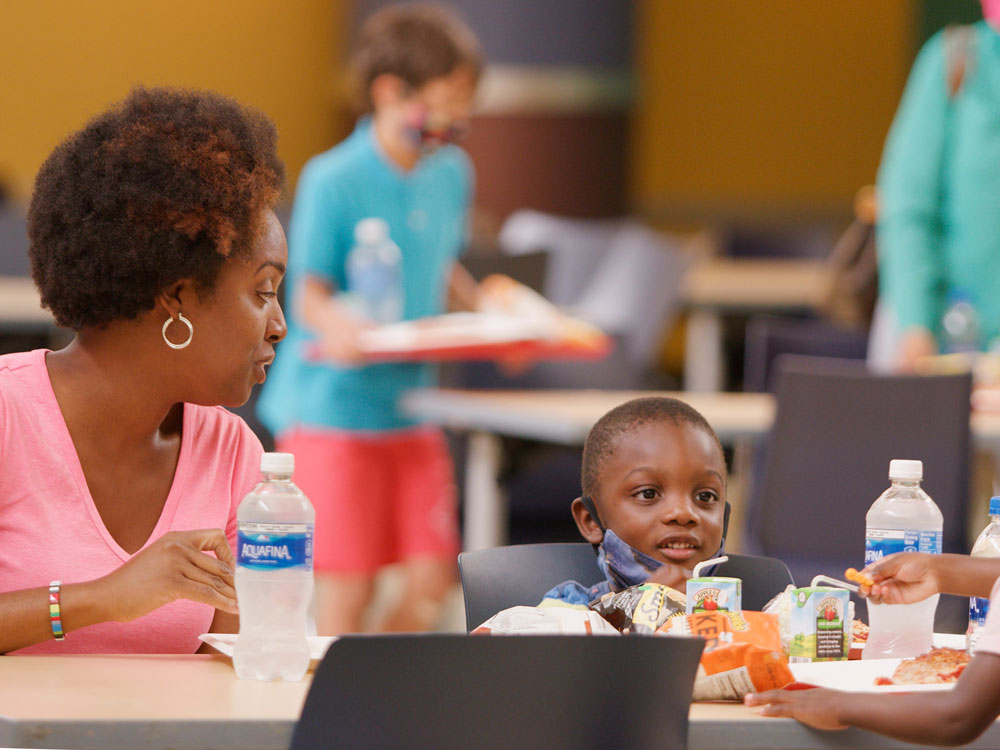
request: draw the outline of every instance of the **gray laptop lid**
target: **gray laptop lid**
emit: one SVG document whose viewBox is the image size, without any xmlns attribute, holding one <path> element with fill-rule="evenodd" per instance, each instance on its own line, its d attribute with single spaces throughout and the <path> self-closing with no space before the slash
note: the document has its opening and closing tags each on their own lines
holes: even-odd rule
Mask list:
<svg viewBox="0 0 1000 750">
<path fill-rule="evenodd" d="M 344 637 L 332 644 L 316 673 L 291 745 L 292 750 L 315 748 L 476 748 L 625 748 L 636 750 L 686 747 L 689 709 L 694 678 L 704 641 L 698 638 L 586 636 L 472 636 L 461 634 Z"/>
</svg>

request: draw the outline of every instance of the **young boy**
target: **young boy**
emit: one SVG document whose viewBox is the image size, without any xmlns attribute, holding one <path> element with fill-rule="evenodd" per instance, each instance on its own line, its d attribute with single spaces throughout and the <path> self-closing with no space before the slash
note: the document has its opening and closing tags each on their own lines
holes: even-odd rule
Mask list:
<svg viewBox="0 0 1000 750">
<path fill-rule="evenodd" d="M 441 600 L 453 584 L 458 541 L 452 463 L 441 432 L 416 423 L 397 408 L 400 395 L 409 389 L 433 384 L 431 365 L 406 363 L 363 366 L 357 336 L 371 322 L 360 319 L 343 301 L 347 259 L 358 223 L 370 217 L 382 218 L 401 253 L 404 320 L 442 313 L 446 296 L 468 310 L 477 307 L 478 287 L 455 261 L 466 240 L 473 172 L 466 154 L 452 143 L 466 127 L 482 62 L 478 41 L 465 25 L 437 5 L 389 6 L 370 17 L 361 30 L 354 61 L 371 110 L 346 141 L 309 161 L 300 178 L 290 228 L 290 330 L 258 407 L 262 421 L 275 434 L 278 449 L 296 454 L 296 482 L 317 507 L 315 556 L 319 633 L 358 632 L 373 595 L 375 573 L 385 565 L 403 563 L 404 598 L 377 630 L 422 630 L 433 626 Z M 310 342 L 321 351 L 324 361 L 312 361 L 305 355 Z"/>
<path fill-rule="evenodd" d="M 990 609 L 976 652 L 952 690 L 943 692 L 877 695 L 822 689 L 795 691 L 772 691 L 746 696 L 746 705 L 763 706 L 763 715 L 792 717 L 812 727 L 823 729 L 839 729 L 855 726 L 901 740 L 927 745 L 959 745 L 971 742 L 989 727 L 1000 712 L 1000 559 L 948 554 L 900 553 L 886 557 L 862 571 L 875 581 L 871 588 L 863 587 L 861 593 L 876 603 L 898 604 L 919 601 L 937 593 L 950 593 L 962 596 L 990 596 Z"/>
<path fill-rule="evenodd" d="M 583 496 L 574 500 L 571 509 L 581 535 L 598 549 L 597 564 L 605 579 L 590 587 L 570 580 L 547 592 L 542 604 L 585 605 L 606 593 L 648 581 L 658 582 L 682 591 L 696 564 L 722 554 L 725 521 L 726 465 L 721 444 L 709 424 L 699 412 L 675 398 L 645 397 L 630 401 L 609 411 L 592 428 L 584 445 L 582 475 Z"/>
</svg>

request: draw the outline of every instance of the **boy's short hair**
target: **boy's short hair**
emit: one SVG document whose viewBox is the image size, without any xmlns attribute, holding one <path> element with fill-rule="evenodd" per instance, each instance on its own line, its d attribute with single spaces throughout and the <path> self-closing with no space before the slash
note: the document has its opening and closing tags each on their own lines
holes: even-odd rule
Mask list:
<svg viewBox="0 0 1000 750">
<path fill-rule="evenodd" d="M 467 67 L 477 81 L 483 65 L 482 51 L 477 38 L 470 28 L 445 6 L 433 3 L 406 3 L 387 7 L 373 14 L 362 25 L 353 55 L 353 68 L 370 109 L 370 85 L 379 75 L 390 74 L 399 77 L 414 89 L 418 89 L 431 80 L 449 75 L 460 67 Z"/>
<path fill-rule="evenodd" d="M 581 478 L 582 491 L 585 496 L 594 498 L 598 485 L 598 477 L 604 462 L 614 449 L 617 438 L 624 433 L 650 422 L 670 422 L 674 424 L 687 424 L 704 430 L 713 440 L 723 455 L 722 445 L 708 421 L 696 410 L 684 402 L 674 398 L 658 396 L 651 396 L 633 399 L 614 408 L 601 417 L 591 429 L 585 442 L 583 452 Z"/>
</svg>

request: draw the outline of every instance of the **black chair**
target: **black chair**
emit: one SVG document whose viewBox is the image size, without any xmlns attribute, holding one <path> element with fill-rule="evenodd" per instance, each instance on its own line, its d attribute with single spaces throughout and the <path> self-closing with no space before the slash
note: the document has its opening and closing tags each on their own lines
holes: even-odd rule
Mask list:
<svg viewBox="0 0 1000 750">
<path fill-rule="evenodd" d="M 549 543 L 514 545 L 461 552 L 458 558 L 459 570 L 463 589 L 467 627 L 470 631 L 499 611 L 517 605 L 536 606 L 548 590 L 562 581 L 576 580 L 585 585 L 596 583 L 601 577 L 592 545 L 585 542 Z"/>
<path fill-rule="evenodd" d="M 866 358 L 868 342 L 868 332 L 862 329 L 846 327 L 815 318 L 794 318 L 761 315 L 752 317 L 746 325 L 743 385 L 743 390 L 750 392 L 764 392 L 773 390 L 774 384 L 773 374 L 776 359 L 785 354 L 817 356 L 848 359 L 863 362 Z"/>
<path fill-rule="evenodd" d="M 579 748 L 686 749 L 692 686 L 704 642 L 697 638 L 667 638 L 560 636 L 489 637 L 448 634 L 428 635 L 345 637 L 332 644 L 316 672 L 289 750 L 415 748 L 462 750 Z M 617 699 L 612 689 L 625 675 L 628 693 Z"/>
<path fill-rule="evenodd" d="M 759 483 L 748 509 L 748 543 L 755 539 L 762 554 L 783 559 L 800 585 L 806 585 L 815 574 L 841 576 L 845 567 L 863 565 L 866 512 L 872 503 L 889 485 L 888 468 L 891 458 L 921 459 L 925 465 L 923 486 L 944 514 L 943 551 L 965 553 L 968 485 L 970 470 L 970 404 L 971 378 L 968 374 L 940 376 L 873 376 L 861 366 L 842 360 L 785 355 L 777 361 L 777 410 Z"/>
<path fill-rule="evenodd" d="M 467 627 L 470 631 L 501 610 L 518 605 L 536 606 L 548 590 L 565 580 L 575 580 L 585 585 L 595 584 L 602 578 L 592 546 L 584 542 L 516 545 L 463 552 L 459 556 L 459 566 L 465 604 Z M 715 575 L 741 578 L 743 582 L 743 605 L 745 609 L 759 610 L 776 594 L 794 581 L 788 569 L 780 560 L 754 556 L 731 554 L 729 561 L 719 566 Z"/>
</svg>

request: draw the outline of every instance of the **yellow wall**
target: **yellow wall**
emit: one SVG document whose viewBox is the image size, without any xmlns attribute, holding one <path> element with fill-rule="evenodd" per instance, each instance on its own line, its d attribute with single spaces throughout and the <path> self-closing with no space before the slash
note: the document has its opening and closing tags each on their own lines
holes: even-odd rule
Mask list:
<svg viewBox="0 0 1000 750">
<path fill-rule="evenodd" d="M 344 0 L 45 0 L 0 0 L 0 175 L 12 183 L 16 194 L 26 195 L 39 164 L 64 136 L 109 104 L 123 97 L 134 83 L 212 88 L 263 110 L 274 119 L 279 130 L 281 156 L 286 160 L 290 189 L 303 162 L 343 135 L 335 67 L 342 58 L 347 18 Z"/>
<path fill-rule="evenodd" d="M 632 199 L 637 206 L 661 217 L 713 210 L 740 217 L 848 212 L 855 189 L 874 179 L 881 149 L 912 60 L 915 10 L 912 0 L 838 0 L 834 2 L 775 0 L 708 1 L 640 0 L 637 9 L 637 68 L 641 87 L 629 164 Z"/>
</svg>

